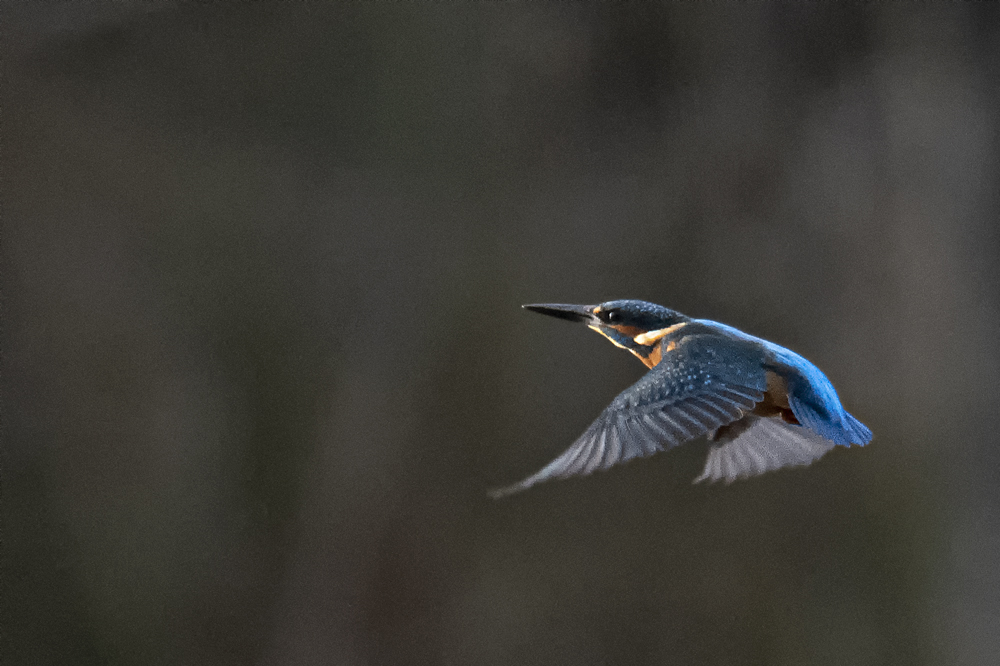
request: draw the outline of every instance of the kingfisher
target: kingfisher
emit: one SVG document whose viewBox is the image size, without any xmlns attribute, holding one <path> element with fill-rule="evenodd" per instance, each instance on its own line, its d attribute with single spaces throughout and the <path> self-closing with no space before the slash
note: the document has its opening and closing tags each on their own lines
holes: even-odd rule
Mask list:
<svg viewBox="0 0 1000 666">
<path fill-rule="evenodd" d="M 845 410 L 830 380 L 810 361 L 786 348 L 712 320 L 691 318 L 668 308 L 640 300 L 614 300 L 595 305 L 536 304 L 521 306 L 527 310 L 586 325 L 640 360 L 649 370 L 641 379 L 620 394 L 564 453 L 533 475 L 516 484 L 490 492 L 495 499 L 518 492 L 545 480 L 586 475 L 632 459 L 646 457 L 706 435 L 711 443 L 703 470 L 694 482 L 723 480 L 727 483 L 784 467 L 808 465 L 836 446 L 866 445 L 872 438 L 871 430 Z"/>
</svg>

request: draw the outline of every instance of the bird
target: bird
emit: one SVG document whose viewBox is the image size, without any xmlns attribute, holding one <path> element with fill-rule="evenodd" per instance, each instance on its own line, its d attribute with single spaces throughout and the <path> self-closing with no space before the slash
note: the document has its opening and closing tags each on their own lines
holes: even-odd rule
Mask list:
<svg viewBox="0 0 1000 666">
<path fill-rule="evenodd" d="M 785 467 L 809 465 L 836 446 L 867 445 L 873 437 L 870 429 L 845 410 L 829 378 L 812 363 L 789 349 L 716 321 L 692 318 L 660 305 L 640 300 L 613 300 L 594 305 L 534 304 L 521 306 L 526 310 L 582 324 L 638 358 L 649 369 L 641 379 L 618 395 L 567 450 L 535 474 L 515 484 L 489 492 L 495 499 L 508 496 L 548 480 L 587 475 L 633 459 L 649 456 L 704 436 L 710 443 L 703 471 L 693 482 L 733 481 Z"/>
</svg>

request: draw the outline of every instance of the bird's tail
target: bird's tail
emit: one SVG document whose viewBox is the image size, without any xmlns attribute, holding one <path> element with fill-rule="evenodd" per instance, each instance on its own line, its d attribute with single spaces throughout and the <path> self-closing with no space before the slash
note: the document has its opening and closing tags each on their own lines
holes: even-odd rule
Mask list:
<svg viewBox="0 0 1000 666">
<path fill-rule="evenodd" d="M 871 441 L 873 435 L 870 429 L 850 414 L 845 411 L 844 425 L 850 434 L 850 439 L 851 443 L 863 446 L 867 444 Z"/>
</svg>

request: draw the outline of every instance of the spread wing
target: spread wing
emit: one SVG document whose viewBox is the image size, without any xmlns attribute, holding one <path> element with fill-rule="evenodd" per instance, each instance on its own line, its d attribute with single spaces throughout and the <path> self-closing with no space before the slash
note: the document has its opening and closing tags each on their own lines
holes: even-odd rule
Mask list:
<svg viewBox="0 0 1000 666">
<path fill-rule="evenodd" d="M 672 350 L 664 341 L 661 362 L 630 388 L 621 393 L 565 452 L 537 473 L 514 485 L 494 491 L 490 495 L 497 498 L 526 489 L 544 480 L 589 474 L 638 457 L 645 457 L 714 431 L 741 418 L 761 400 L 767 387 L 765 372 L 752 348 L 746 342 L 712 335 L 693 335 L 685 338 Z"/>
<path fill-rule="evenodd" d="M 694 482 L 724 480 L 729 483 L 737 479 L 757 475 L 783 467 L 808 465 L 832 449 L 836 443 L 801 425 L 792 424 L 775 417 L 761 417 L 750 414 L 729 428 L 727 433 L 719 437 L 720 443 L 711 447 L 702 473 Z"/>
</svg>

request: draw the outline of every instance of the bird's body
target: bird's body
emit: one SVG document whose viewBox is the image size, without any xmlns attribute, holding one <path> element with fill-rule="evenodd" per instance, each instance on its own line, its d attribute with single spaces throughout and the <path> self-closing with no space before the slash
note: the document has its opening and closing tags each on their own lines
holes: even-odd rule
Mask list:
<svg viewBox="0 0 1000 666">
<path fill-rule="evenodd" d="M 814 364 L 788 349 L 711 320 L 692 319 L 664 307 L 641 301 L 612 301 L 595 306 L 533 305 L 524 308 L 583 323 L 636 356 L 650 369 L 636 384 L 620 393 L 574 444 L 545 468 L 520 483 L 494 492 L 497 497 L 520 491 L 547 479 L 583 475 L 638 457 L 644 457 L 705 435 L 713 442 L 702 474 L 695 481 L 724 479 L 730 481 L 786 466 L 810 464 L 836 445 L 868 444 L 872 432 L 844 409 L 832 384 Z"/>
</svg>

